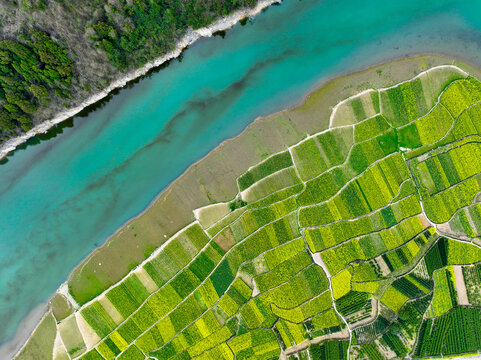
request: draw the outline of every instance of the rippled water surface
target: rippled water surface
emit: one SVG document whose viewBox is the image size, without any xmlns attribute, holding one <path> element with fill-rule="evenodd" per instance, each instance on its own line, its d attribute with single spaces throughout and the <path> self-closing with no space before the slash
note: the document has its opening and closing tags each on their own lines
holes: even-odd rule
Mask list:
<svg viewBox="0 0 481 360">
<path fill-rule="evenodd" d="M 0 344 L 12 336 L 20 320 L 40 302 L 47 300 L 76 264 L 128 219 L 143 210 L 153 198 L 192 163 L 207 153 L 224 139 L 236 135 L 258 115 L 264 115 L 292 105 L 311 87 L 321 79 L 361 68 L 377 62 L 408 54 L 422 52 L 439 52 L 463 58 L 481 66 L 481 1 L 340 1 L 286 0 L 282 5 L 271 7 L 244 26 L 238 25 L 224 36 L 200 40 L 185 52 L 182 61 L 175 61 L 166 68 L 121 91 L 102 107 L 84 117 L 74 118 L 74 127 L 65 127 L 62 135 L 18 151 L 0 169 Z"/>
</svg>

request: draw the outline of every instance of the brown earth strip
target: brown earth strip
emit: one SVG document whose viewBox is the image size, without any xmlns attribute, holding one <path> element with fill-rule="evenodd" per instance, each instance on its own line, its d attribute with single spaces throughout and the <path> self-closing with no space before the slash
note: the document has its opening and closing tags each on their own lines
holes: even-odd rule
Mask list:
<svg viewBox="0 0 481 360">
<path fill-rule="evenodd" d="M 461 305 L 470 305 L 468 300 L 467 291 L 461 266 L 453 266 L 453 269 L 455 277 L 455 286 L 457 294 L 458 300 L 458 304 Z"/>
</svg>

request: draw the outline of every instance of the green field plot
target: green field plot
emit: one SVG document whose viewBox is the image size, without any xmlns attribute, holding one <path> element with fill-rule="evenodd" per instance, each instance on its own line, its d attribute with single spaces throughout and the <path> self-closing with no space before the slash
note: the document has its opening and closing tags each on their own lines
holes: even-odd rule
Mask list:
<svg viewBox="0 0 481 360">
<path fill-rule="evenodd" d="M 278 286 L 283 283 L 287 281 L 308 265 L 312 264 L 312 260 L 309 254 L 304 251 L 280 264 L 274 268 L 270 271 L 255 277 L 255 281 L 259 290 L 262 292 L 264 292 L 270 289 Z"/>
<path fill-rule="evenodd" d="M 131 263 L 127 274 L 108 276 L 90 263 L 82 275 L 91 274 L 84 292 L 76 282 L 70 291 L 79 304 L 64 295 L 53 298 L 49 314 L 24 349 L 18 359 L 56 359 L 141 360 L 148 359 L 230 359 L 348 359 L 378 360 L 448 356 L 481 351 L 481 134 L 481 83 L 454 66 L 444 65 L 407 80 L 413 69 L 406 70 L 405 81 L 386 88 L 369 89 L 367 81 L 357 88 L 368 89 L 353 95 L 355 87 L 346 87 L 339 105 L 328 102 L 329 111 L 312 110 L 312 118 L 319 122 L 330 120 L 330 128 L 311 128 L 290 133 L 288 141 L 245 149 L 230 161 L 240 168 L 225 169 L 232 182 L 213 189 L 207 180 L 220 174 L 201 170 L 202 161 L 193 167 L 203 178 L 201 186 L 171 196 L 179 202 L 168 217 L 163 213 L 151 219 L 156 238 L 143 259 Z M 164 232 L 163 228 L 188 203 L 194 212 L 181 215 L 179 223 Z M 128 238 L 129 251 L 145 240 Z M 283 115 L 294 125 L 301 115 Z M 259 162 L 239 158 L 254 152 Z M 195 189 L 202 189 L 202 197 L 190 199 Z M 41 354 L 33 357 L 25 351 Z M 118 255 L 129 259 L 129 253 Z"/>
<path fill-rule="evenodd" d="M 193 357 L 198 356 L 204 353 L 208 353 L 210 349 L 214 349 L 225 342 L 232 337 L 236 333 L 228 326 L 223 326 L 222 328 L 214 332 L 208 336 L 203 338 L 187 348 L 186 352 Z M 224 348 L 222 347 L 215 350 L 210 350 L 215 353 Z"/>
<path fill-rule="evenodd" d="M 355 142 L 357 143 L 365 141 L 380 135 L 385 132 L 392 128 L 390 125 L 382 115 L 378 115 L 367 119 L 355 125 L 354 131 L 355 133 Z"/>
<path fill-rule="evenodd" d="M 145 355 L 134 345 L 132 345 L 123 352 L 118 358 L 120 360 L 143 360 L 145 359 Z"/>
<path fill-rule="evenodd" d="M 421 75 L 419 77 L 422 83 L 423 91 L 425 95 L 426 102 L 429 108 L 433 107 L 436 102 L 437 102 L 440 95 L 443 91 L 448 86 L 456 80 L 466 78 L 466 74 L 460 71 L 455 67 L 440 67 L 432 69 L 428 72 Z"/>
<path fill-rule="evenodd" d="M 399 146 L 410 149 L 432 144 L 444 138 L 448 133 L 454 122 L 453 118 L 443 105 L 438 104 L 426 115 L 405 126 L 398 128 L 398 136 Z"/>
<path fill-rule="evenodd" d="M 359 356 L 364 356 L 371 360 L 383 360 L 384 358 L 381 352 L 377 349 L 377 344 L 373 343 L 362 344 L 358 349 L 356 349 Z"/>
<path fill-rule="evenodd" d="M 299 238 L 280 246 L 268 251 L 263 255 L 266 261 L 269 268 L 272 269 L 281 263 L 291 258 L 305 249 L 305 243 L 303 238 Z"/>
<path fill-rule="evenodd" d="M 381 254 L 384 261 L 389 271 L 394 271 L 409 263 L 419 251 L 420 247 L 417 242 L 423 243 L 421 239 L 413 239 L 425 229 L 417 217 L 412 217 L 403 221 L 398 225 L 392 228 L 380 232 L 377 240 L 378 244 L 373 247 L 370 243 L 374 238 L 371 236 L 353 240 L 343 243 L 336 247 L 321 252 L 321 256 L 325 263 L 331 274 L 336 274 L 341 270 L 351 263 L 363 260 L 367 260 Z M 394 248 L 398 248 L 387 253 L 386 251 Z M 365 277 L 366 273 L 360 276 Z"/>
<path fill-rule="evenodd" d="M 481 103 L 477 103 L 463 110 L 457 118 L 453 127 L 452 134 L 452 141 L 461 139 L 468 136 L 473 135 L 481 135 L 481 119 L 479 115 L 481 114 Z"/>
<path fill-rule="evenodd" d="M 397 134 L 395 130 L 390 130 L 373 138 L 360 143 L 354 144 L 347 162 L 343 168 L 344 173 L 348 176 L 348 178 L 358 175 L 367 170 L 372 164 L 393 153 L 398 151 L 398 145 Z"/>
<path fill-rule="evenodd" d="M 89 305 L 80 311 L 81 315 L 91 327 L 97 334 L 101 338 L 106 336 L 113 331 L 116 327 L 115 323 L 100 304 L 100 303 L 96 301 Z M 133 311 L 136 309 L 134 307 Z"/>
<path fill-rule="evenodd" d="M 335 110 L 332 116 L 331 126 L 343 126 L 356 123 L 373 116 L 379 113 L 380 109 L 379 104 L 379 93 L 373 90 L 369 90 L 340 103 Z"/>
<path fill-rule="evenodd" d="M 426 101 L 426 97 L 421 79 L 418 78 L 380 92 L 383 114 L 391 125 L 395 127 L 404 125 L 426 114 L 430 108 Z"/>
<path fill-rule="evenodd" d="M 268 177 L 262 179 L 255 183 L 250 187 L 242 193 L 242 197 L 247 203 L 251 203 L 259 200 L 264 198 L 268 196 L 274 192 L 300 184 L 300 179 L 299 179 L 295 170 L 292 166 L 281 170 L 273 174 Z"/>
<path fill-rule="evenodd" d="M 479 247 L 467 242 L 463 242 L 445 238 L 440 238 L 434 246 L 429 251 L 426 255 L 425 258 L 427 270 L 429 275 L 432 276 L 435 271 L 449 265 L 468 265 L 480 262 L 481 260 L 481 250 Z"/>
<path fill-rule="evenodd" d="M 396 227 L 382 233 L 382 237 L 390 251 L 382 254 L 382 258 L 391 272 L 396 270 L 402 268 L 413 260 L 428 239 L 420 233 L 425 229 L 418 217 L 412 217 L 402 222 Z"/>
<path fill-rule="evenodd" d="M 297 207 L 293 199 L 288 199 L 270 206 L 257 209 L 250 209 L 245 212 L 234 222 L 230 226 L 230 230 L 237 243 L 263 226 L 290 212 L 294 211 Z M 279 214 L 279 216 L 275 215 Z"/>
<path fill-rule="evenodd" d="M 241 335 L 234 338 L 228 342 L 229 347 L 235 355 L 237 359 L 270 359 L 279 356 L 280 352 L 279 345 L 273 332 L 266 330 L 258 329 L 260 330 L 254 330 Z"/>
<path fill-rule="evenodd" d="M 481 172 L 481 161 L 479 157 L 481 154 L 481 144 L 477 143 L 467 143 L 440 154 L 437 154 L 424 161 L 417 164 L 416 168 L 419 174 L 420 184 L 432 195 L 442 191 L 449 187 L 453 186 Z"/>
<path fill-rule="evenodd" d="M 353 145 L 353 127 L 347 127 L 345 128 L 340 128 L 325 132 L 309 138 L 292 148 L 292 152 L 295 166 L 298 170 L 302 180 L 307 181 L 333 167 L 341 164 L 345 162 L 350 151 Z"/>
<path fill-rule="evenodd" d="M 300 344 L 305 341 L 308 337 L 306 330 L 302 325 L 289 322 L 290 321 L 279 320 L 275 326 L 275 331 L 279 340 L 280 337 L 281 346 L 282 348 L 291 347 Z"/>
<path fill-rule="evenodd" d="M 376 294 L 381 284 L 377 281 L 366 281 L 360 282 L 352 281 L 351 286 L 352 284 L 352 290 L 354 291 L 370 293 L 372 294 Z"/>
<path fill-rule="evenodd" d="M 77 356 L 83 353 L 86 349 L 85 343 L 81 333 L 80 332 L 75 316 L 70 316 L 64 321 L 60 323 L 58 327 L 58 331 L 61 337 L 65 347 L 67 351 L 70 356 Z"/>
<path fill-rule="evenodd" d="M 305 181 L 309 180 L 327 170 L 329 166 L 324 157 L 321 149 L 320 149 L 318 141 L 313 137 L 311 137 L 297 145 L 292 150 L 292 154 L 296 168 L 298 169 L 301 179 Z"/>
<path fill-rule="evenodd" d="M 459 236 L 465 236 L 469 238 L 474 238 L 478 237 L 481 233 L 481 206 L 478 204 L 473 204 L 457 211 L 453 217 L 449 221 L 450 232 Z"/>
<path fill-rule="evenodd" d="M 323 226 L 304 229 L 305 238 L 311 249 L 319 251 L 332 247 L 355 237 L 360 237 L 364 252 L 369 257 L 373 257 L 387 250 L 386 244 L 384 243 L 381 230 L 392 227 L 406 219 L 421 212 L 421 208 L 418 200 L 416 196 L 410 196 L 394 204 L 372 212 L 364 216 L 359 217 L 353 220 L 342 220 Z M 365 236 L 362 235 L 369 234 Z"/>
<path fill-rule="evenodd" d="M 316 297 L 300 305 L 300 306 L 289 309 L 284 309 L 272 303 L 272 310 L 275 315 L 292 323 L 300 323 L 317 315 L 327 310 L 331 307 L 332 303 L 331 296 L 329 292 L 325 292 Z"/>
<path fill-rule="evenodd" d="M 122 338 L 118 332 L 114 332 L 97 346 L 97 351 L 106 359 L 113 359 L 117 356 L 124 350 L 128 347 L 128 343 Z"/>
<path fill-rule="evenodd" d="M 449 85 L 449 88 L 459 81 L 453 81 L 464 77 L 460 72 L 452 68 L 440 68 L 432 71 L 432 73 L 425 73 L 414 79 L 380 92 L 381 103 L 382 107 L 382 113 L 393 126 L 401 126 L 424 115 L 434 106 L 445 87 Z M 459 82 L 466 81 L 461 79 Z"/>
<path fill-rule="evenodd" d="M 355 291 L 351 291 L 347 293 L 347 294 L 336 300 L 336 308 L 339 313 L 345 317 L 350 315 L 358 311 L 363 308 L 368 300 L 368 294 L 361 292 Z"/>
<path fill-rule="evenodd" d="M 481 101 L 481 83 L 476 79 L 472 77 L 468 77 L 467 79 L 459 80 L 452 83 L 443 93 L 440 98 L 441 102 L 454 117 L 458 116 L 462 111 L 471 105 L 480 101 Z"/>
<path fill-rule="evenodd" d="M 327 267 L 331 275 L 334 275 L 345 268 L 351 263 L 358 260 L 367 260 L 358 241 L 350 241 L 339 245 L 339 246 L 322 252 L 321 256 Z"/>
<path fill-rule="evenodd" d="M 207 339 L 214 340 L 216 336 L 218 336 L 222 330 L 224 330 L 218 322 L 215 315 L 210 311 L 193 322 L 180 333 L 163 345 L 161 349 L 152 351 L 150 354 L 158 358 L 170 358 L 174 355 L 183 353 L 187 356 L 189 352 L 195 352 L 195 348 L 193 346 L 197 345 Z M 221 338 L 224 340 L 225 335 Z M 210 343 L 211 346 L 215 344 Z"/>
<path fill-rule="evenodd" d="M 300 193 L 304 189 L 304 184 L 300 183 L 293 186 L 288 187 L 275 192 L 255 202 L 248 204 L 247 208 L 257 208 L 265 206 L 269 206 L 269 205 L 278 203 L 284 200 Z"/>
<path fill-rule="evenodd" d="M 236 314 L 239 308 L 247 302 L 250 298 L 252 293 L 252 289 L 241 279 L 237 278 L 233 283 L 230 289 L 223 295 L 218 304 L 218 305 L 227 316 L 230 317 Z"/>
<path fill-rule="evenodd" d="M 412 299 L 419 298 L 424 296 L 431 292 L 434 286 L 433 281 L 427 280 L 414 274 L 409 274 L 406 276 L 398 279 L 394 281 L 392 285 L 395 288 L 405 295 Z"/>
<path fill-rule="evenodd" d="M 332 291 L 334 299 L 338 299 L 349 293 L 351 289 L 352 270 L 348 268 L 343 270 L 339 273 L 334 276 L 331 280 L 332 287 Z"/>
<path fill-rule="evenodd" d="M 389 286 L 386 291 L 382 297 L 381 300 L 385 306 L 386 305 L 389 308 L 395 312 L 398 312 L 405 303 L 409 298 L 408 296 L 404 295 L 401 291 L 397 290 L 395 286 Z"/>
<path fill-rule="evenodd" d="M 300 224 L 304 227 L 322 225 L 341 220 L 351 219 L 368 214 L 374 210 L 388 205 L 394 196 L 398 194 L 401 183 L 408 178 L 408 171 L 406 166 L 399 154 L 395 154 L 374 165 L 361 175 L 349 183 L 336 195 L 328 201 L 318 205 L 301 208 L 299 215 Z"/>
<path fill-rule="evenodd" d="M 104 357 L 95 349 L 93 349 L 81 357 L 82 360 L 104 360 Z"/>
<path fill-rule="evenodd" d="M 315 265 L 312 265 L 291 278 L 288 282 L 267 292 L 261 296 L 266 301 L 281 308 L 288 309 L 298 306 L 313 297 L 327 290 L 328 286 L 327 278 L 321 268 Z"/>
<path fill-rule="evenodd" d="M 476 196 L 481 190 L 481 174 L 479 174 L 461 182 L 435 195 L 429 196 L 426 191 L 421 191 L 426 214 L 430 221 L 438 224 L 449 221 L 458 210 L 471 204 L 474 200 Z"/>
<path fill-rule="evenodd" d="M 314 327 L 314 328 L 318 329 L 329 328 L 340 325 L 342 321 L 337 313 L 332 309 L 329 310 L 324 312 L 313 317 L 312 319 L 312 323 Z"/>
<path fill-rule="evenodd" d="M 395 152 L 398 148 L 397 137 L 395 131 L 388 131 L 388 132 L 366 141 L 353 146 L 348 158 L 346 162 L 306 182 L 306 189 L 297 197 L 300 205 L 303 206 L 316 204 L 327 200 L 331 198 L 356 176 L 360 175 L 368 169 L 374 163 Z M 403 165 L 398 169 L 402 171 Z M 388 163 L 393 160 L 387 160 Z"/>
<path fill-rule="evenodd" d="M 347 359 L 347 357 L 349 342 L 345 341 L 338 342 L 332 341 L 330 342 L 323 343 L 319 345 L 314 345 L 309 348 L 309 354 L 312 359 L 328 360 L 342 360 Z"/>
<path fill-rule="evenodd" d="M 209 240 L 207 235 L 198 224 L 193 224 L 168 242 L 164 248 L 163 251 L 145 264 L 144 268 L 152 280 L 160 287 L 169 280 L 191 261 L 194 256 L 206 245 Z"/>
<path fill-rule="evenodd" d="M 448 267 L 446 268 L 440 269 L 433 273 L 433 277 L 435 285 L 434 292 L 434 296 L 432 302 L 432 308 L 428 309 L 427 314 L 431 317 L 437 317 L 443 315 L 457 305 L 457 297 L 455 287 L 455 279 L 452 267 Z"/>
<path fill-rule="evenodd" d="M 428 319 L 424 320 L 421 326 L 418 343 L 414 353 L 418 357 L 434 356 L 442 354 L 445 355 L 451 355 L 476 352 L 481 348 L 481 309 L 462 307 L 457 307 L 447 314 L 435 319 Z"/>
<path fill-rule="evenodd" d="M 339 128 L 324 132 L 317 136 L 316 139 L 319 145 L 321 153 L 325 161 L 329 168 L 343 163 L 346 159 L 353 144 L 353 127 L 347 127 L 345 128 Z"/>
<path fill-rule="evenodd" d="M 307 182 L 305 190 L 300 193 L 296 198 L 301 206 L 313 205 L 327 200 L 333 196 L 346 184 L 349 179 L 348 177 L 341 168 L 336 168 Z"/>
<path fill-rule="evenodd" d="M 421 187 L 420 189 L 422 198 L 425 203 L 426 214 L 431 221 L 438 223 L 449 221 L 458 210 L 471 204 L 478 193 L 481 189 L 479 184 L 480 182 L 481 164 L 479 159 L 480 151 L 480 147 L 479 143 L 470 142 L 461 145 L 450 150 L 430 157 L 426 160 L 416 164 L 415 173 Z"/>
<path fill-rule="evenodd" d="M 242 191 L 246 189 L 258 181 L 280 170 L 288 167 L 292 165 L 292 159 L 290 153 L 286 151 L 268 158 L 268 159 L 252 168 L 240 177 L 239 177 L 238 181 L 239 189 Z"/>
<path fill-rule="evenodd" d="M 448 265 L 459 265 L 476 263 L 481 261 L 481 249 L 477 246 L 466 242 L 462 242 L 449 239 L 446 239 L 447 243 L 447 252 L 446 256 Z"/>
</svg>

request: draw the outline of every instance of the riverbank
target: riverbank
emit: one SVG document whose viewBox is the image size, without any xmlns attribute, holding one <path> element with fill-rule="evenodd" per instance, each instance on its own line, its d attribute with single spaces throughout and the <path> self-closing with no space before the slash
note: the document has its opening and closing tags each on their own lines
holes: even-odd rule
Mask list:
<svg viewBox="0 0 481 360">
<path fill-rule="evenodd" d="M 189 30 L 185 36 L 177 43 L 175 50 L 158 58 L 153 61 L 146 64 L 141 68 L 131 72 L 119 79 L 114 81 L 106 88 L 102 91 L 90 97 L 77 106 L 57 114 L 54 118 L 45 121 L 20 136 L 11 139 L 0 145 L 0 161 L 7 156 L 7 155 L 29 139 L 37 135 L 46 133 L 52 127 L 74 116 L 87 107 L 94 104 L 108 96 L 113 91 L 123 87 L 132 81 L 146 74 L 151 70 L 171 60 L 176 58 L 189 46 L 199 39 L 205 37 L 211 37 L 216 33 L 230 29 L 240 21 L 256 15 L 273 4 L 282 2 L 282 0 L 260 0 L 255 7 L 236 11 L 229 15 L 214 22 L 209 26 L 195 30 Z"/>
<path fill-rule="evenodd" d="M 40 304 L 29 313 L 22 321 L 19 325 L 17 331 L 11 339 L 5 343 L 0 346 L 0 359 L 10 359 L 21 350 L 26 343 L 29 338 L 35 331 L 38 327 L 44 317 L 48 312 L 48 304 Z"/>
</svg>

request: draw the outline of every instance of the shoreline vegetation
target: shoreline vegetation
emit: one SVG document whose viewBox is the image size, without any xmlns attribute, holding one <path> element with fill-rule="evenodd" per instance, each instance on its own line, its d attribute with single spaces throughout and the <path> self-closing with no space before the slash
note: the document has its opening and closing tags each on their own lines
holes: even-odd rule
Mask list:
<svg viewBox="0 0 481 360">
<path fill-rule="evenodd" d="M 150 71 L 158 67 L 167 62 L 180 56 L 182 52 L 200 38 L 213 36 L 217 33 L 221 33 L 231 28 L 239 22 L 248 18 L 253 17 L 268 7 L 277 3 L 281 3 L 282 0 L 261 0 L 252 8 L 246 8 L 234 11 L 233 13 L 215 21 L 209 26 L 193 30 L 189 30 L 177 44 L 175 50 L 159 57 L 152 61 L 147 63 L 140 68 L 132 71 L 124 75 L 120 78 L 111 82 L 110 85 L 103 90 L 91 96 L 78 105 L 74 107 L 58 113 L 52 118 L 37 125 L 30 130 L 16 137 L 11 138 L 0 145 L 0 161 L 6 157 L 19 146 L 23 144 L 29 139 L 38 135 L 43 134 L 56 125 L 61 123 L 71 118 L 86 108 L 100 101 L 109 95 L 113 91 L 121 88 L 125 86 L 130 82 L 145 75 Z"/>
<path fill-rule="evenodd" d="M 257 163 L 274 154 L 300 141 L 310 134 L 316 133 L 328 127 L 331 112 L 337 103 L 361 91 L 371 88 L 387 87 L 412 78 L 425 70 L 438 65 L 455 65 L 473 75 L 480 76 L 479 70 L 468 64 L 448 57 L 431 54 L 412 56 L 372 66 L 368 68 L 331 79 L 325 79 L 307 93 L 298 106 L 264 117 L 258 117 L 238 135 L 221 143 L 204 157 L 193 164 L 154 199 L 143 212 L 127 221 L 100 247 L 87 256 L 71 273 L 66 284 L 62 284 L 63 293 L 67 284 L 70 293 L 80 305 L 87 303 L 101 293 L 124 277 L 155 252 L 170 238 L 195 220 L 194 210 L 208 205 L 232 202 L 238 192 L 237 184 L 233 180 Z M 38 326 L 29 339 L 38 335 Z M 238 149 L 243 149 L 240 155 Z"/>
</svg>

